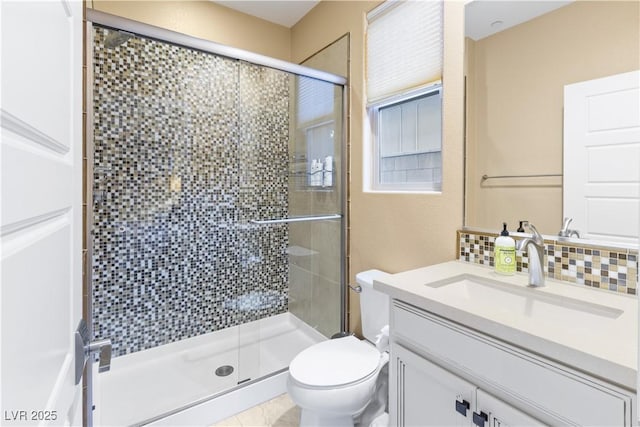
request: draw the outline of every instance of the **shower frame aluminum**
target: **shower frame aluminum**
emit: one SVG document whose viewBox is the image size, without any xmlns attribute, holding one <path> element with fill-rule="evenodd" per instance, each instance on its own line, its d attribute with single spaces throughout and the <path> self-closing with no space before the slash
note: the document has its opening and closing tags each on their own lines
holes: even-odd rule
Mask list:
<svg viewBox="0 0 640 427">
<path fill-rule="evenodd" d="M 93 131 L 93 74 L 93 24 L 130 33 L 134 36 L 138 36 L 243 61 L 278 70 L 335 84 L 342 88 L 342 134 L 341 155 L 342 163 L 340 184 L 342 217 L 341 227 L 340 318 L 340 332 L 346 332 L 348 320 L 347 299 L 348 268 L 347 253 L 347 237 L 348 217 L 347 194 L 348 163 L 347 136 L 348 119 L 347 115 L 348 101 L 347 79 L 345 77 L 213 42 L 88 8 L 86 8 L 85 43 L 86 66 L 85 75 L 85 109 L 87 113 L 85 119 L 85 191 L 83 203 L 85 207 L 85 224 L 86 248 L 85 271 L 83 287 L 83 311 L 89 330 L 93 331 L 92 312 L 92 290 L 93 200 L 93 154 L 94 150 Z M 92 363 L 88 363 L 84 375 L 83 391 L 84 423 L 89 426 L 93 425 L 92 407 L 93 397 L 93 376 Z M 191 403 L 187 407 L 196 405 L 249 384 L 278 373 L 279 371 L 213 396 L 209 396 Z M 172 413 L 158 415 L 158 420 Z M 175 408 L 175 413 L 186 408 Z"/>
</svg>

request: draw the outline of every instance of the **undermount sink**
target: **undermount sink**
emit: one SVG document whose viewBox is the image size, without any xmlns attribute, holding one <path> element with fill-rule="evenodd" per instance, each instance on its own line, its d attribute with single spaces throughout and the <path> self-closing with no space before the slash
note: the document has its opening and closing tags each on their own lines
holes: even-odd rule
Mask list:
<svg viewBox="0 0 640 427">
<path fill-rule="evenodd" d="M 507 312 L 517 312 L 526 316 L 561 322 L 558 326 L 562 325 L 567 318 L 567 309 L 580 317 L 591 317 L 615 319 L 623 314 L 622 310 L 602 305 L 551 293 L 545 292 L 543 288 L 537 288 L 521 286 L 469 274 L 462 274 L 447 279 L 425 284 L 429 287 L 437 289 L 436 293 L 443 297 L 451 298 L 459 308 L 471 309 L 475 306 L 491 307 L 494 311 Z"/>
</svg>

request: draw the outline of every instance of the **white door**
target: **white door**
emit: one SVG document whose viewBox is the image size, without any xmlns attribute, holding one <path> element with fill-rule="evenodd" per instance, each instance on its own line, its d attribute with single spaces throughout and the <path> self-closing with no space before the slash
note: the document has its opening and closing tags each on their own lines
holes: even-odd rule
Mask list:
<svg viewBox="0 0 640 427">
<path fill-rule="evenodd" d="M 3 1 L 0 6 L 1 22 L 1 45 L 0 240 L 0 321 L 1 335 L 0 368 L 0 425 L 82 424 L 81 386 L 74 385 L 74 331 L 82 315 L 82 31 L 82 3 L 78 1 Z"/>
<path fill-rule="evenodd" d="M 639 235 L 640 193 L 640 71 L 635 71 L 565 86 L 564 97 L 564 163 L 563 206 L 564 216 L 574 218 L 570 228 L 579 230 L 582 237 L 637 244 Z"/>
</svg>

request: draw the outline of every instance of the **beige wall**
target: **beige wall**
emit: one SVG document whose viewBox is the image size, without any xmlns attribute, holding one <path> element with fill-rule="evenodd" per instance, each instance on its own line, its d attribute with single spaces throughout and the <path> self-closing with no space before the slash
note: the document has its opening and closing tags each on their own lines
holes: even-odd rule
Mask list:
<svg viewBox="0 0 640 427">
<path fill-rule="evenodd" d="M 441 194 L 376 194 L 363 192 L 363 130 L 365 114 L 364 83 L 364 36 L 366 13 L 382 2 L 378 1 L 323 1 L 290 30 L 231 10 L 206 1 L 199 2 L 177 1 L 113 1 L 93 0 L 95 9 L 270 56 L 299 63 L 347 33 L 350 34 L 349 142 L 350 168 L 349 182 L 350 202 L 350 283 L 355 283 L 355 273 L 372 268 L 395 272 L 455 259 L 455 232 L 462 224 L 463 77 L 464 25 L 462 2 L 445 2 L 445 54 L 443 116 L 443 190 Z M 360 318 L 357 296 L 350 293 L 350 329 L 360 331 Z"/>
<path fill-rule="evenodd" d="M 481 185 L 481 175 L 506 175 L 562 173 L 563 86 L 568 84 L 629 71 L 640 68 L 640 3 L 636 1 L 579 1 L 541 17 L 476 42 L 467 39 L 467 92 L 468 96 L 467 139 L 468 170 L 467 181 L 467 224 L 497 230 L 505 220 L 514 231 L 518 220 L 528 219 L 546 234 L 555 234 L 560 229 L 562 218 L 562 178 L 490 180 Z"/>
<path fill-rule="evenodd" d="M 97 10 L 190 35 L 234 47 L 284 60 L 290 60 L 290 29 L 222 6 L 209 1 L 174 1 L 152 0 L 141 1 L 103 0 L 92 0 L 90 6 Z"/>
<path fill-rule="evenodd" d="M 349 186 L 350 196 L 350 283 L 355 283 L 355 273 L 372 268 L 395 272 L 455 259 L 455 230 L 462 225 L 462 167 L 463 65 L 464 31 L 463 2 L 445 2 L 445 47 L 443 119 L 443 192 L 437 195 L 419 194 L 379 194 L 363 192 L 363 130 L 365 114 L 364 83 L 364 36 L 366 13 L 381 2 L 339 1 L 322 2 L 292 28 L 292 62 L 300 62 L 345 33 L 350 32 L 350 108 L 349 112 L 350 168 Z M 350 330 L 360 331 L 360 320 L 357 296 L 350 292 Z"/>
</svg>

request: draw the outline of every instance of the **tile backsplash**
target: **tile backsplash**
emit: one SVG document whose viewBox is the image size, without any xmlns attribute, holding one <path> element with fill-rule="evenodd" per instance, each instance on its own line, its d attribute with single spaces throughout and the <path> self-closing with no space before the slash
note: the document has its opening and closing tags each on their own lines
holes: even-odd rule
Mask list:
<svg viewBox="0 0 640 427">
<path fill-rule="evenodd" d="M 583 245 L 555 240 L 545 240 L 545 261 L 544 265 L 546 276 L 552 278 L 578 284 L 628 294 L 635 295 L 637 291 L 638 249 L 614 248 L 610 246 Z M 459 230 L 457 234 L 458 259 L 464 261 L 487 266 L 494 266 L 494 261 L 493 257 L 495 240 L 499 233 Z M 517 251 L 517 272 L 528 272 L 528 261 L 527 252 Z M 516 241 L 521 239 L 517 236 L 512 236 Z"/>
</svg>

